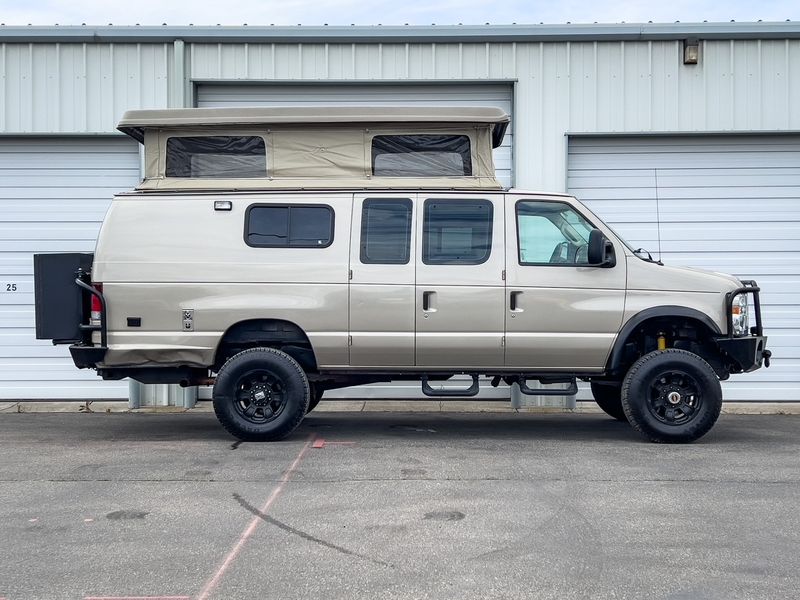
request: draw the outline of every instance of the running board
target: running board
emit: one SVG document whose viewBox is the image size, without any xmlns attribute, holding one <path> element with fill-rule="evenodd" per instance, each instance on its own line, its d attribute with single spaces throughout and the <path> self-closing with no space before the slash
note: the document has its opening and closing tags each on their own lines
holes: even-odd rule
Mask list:
<svg viewBox="0 0 800 600">
<path fill-rule="evenodd" d="M 513 381 L 518 384 L 521 393 L 525 395 L 534 396 L 575 396 L 578 392 L 577 382 L 575 377 L 569 378 L 565 378 L 562 380 L 554 380 L 548 379 L 544 381 L 539 380 L 542 384 L 561 383 L 567 383 L 570 385 L 565 389 L 555 389 L 551 388 L 543 389 L 535 389 L 528 387 L 526 378 L 518 377 Z"/>
<path fill-rule="evenodd" d="M 473 374 L 472 376 L 472 383 L 470 387 L 466 389 L 446 389 L 436 390 L 431 387 L 428 382 L 429 380 L 428 376 L 421 376 L 422 390 L 423 394 L 430 397 L 472 397 L 477 395 L 479 391 L 479 387 L 478 376 Z"/>
</svg>

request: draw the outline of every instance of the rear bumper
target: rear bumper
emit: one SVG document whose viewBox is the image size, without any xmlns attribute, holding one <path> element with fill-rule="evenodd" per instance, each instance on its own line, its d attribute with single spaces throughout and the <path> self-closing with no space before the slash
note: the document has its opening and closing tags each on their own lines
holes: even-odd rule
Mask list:
<svg viewBox="0 0 800 600">
<path fill-rule="evenodd" d="M 76 367 L 81 368 L 96 368 L 96 365 L 102 361 L 108 349 L 107 347 L 101 346 L 89 346 L 77 344 L 69 347 L 71 356 Z"/>
<path fill-rule="evenodd" d="M 766 349 L 767 336 L 754 336 L 752 335 L 738 338 L 728 337 L 722 337 L 716 338 L 716 342 L 725 355 L 736 369 L 735 372 L 748 372 L 760 369 L 764 363 L 768 368 L 771 352 Z"/>
</svg>

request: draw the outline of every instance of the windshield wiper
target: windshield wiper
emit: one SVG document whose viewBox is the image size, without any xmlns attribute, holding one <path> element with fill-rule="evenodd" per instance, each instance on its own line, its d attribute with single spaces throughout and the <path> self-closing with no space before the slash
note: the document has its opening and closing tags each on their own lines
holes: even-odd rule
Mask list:
<svg viewBox="0 0 800 600">
<path fill-rule="evenodd" d="M 645 261 L 654 263 L 663 266 L 663 261 L 653 259 L 650 253 L 646 250 L 642 248 L 639 248 L 633 251 L 636 256 Z M 646 257 L 642 256 L 642 254 L 646 254 Z"/>
</svg>

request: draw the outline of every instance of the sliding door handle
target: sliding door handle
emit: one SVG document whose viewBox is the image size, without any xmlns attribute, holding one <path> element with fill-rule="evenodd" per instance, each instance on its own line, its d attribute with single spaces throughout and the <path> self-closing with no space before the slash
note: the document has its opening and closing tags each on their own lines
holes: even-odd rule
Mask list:
<svg viewBox="0 0 800 600">
<path fill-rule="evenodd" d="M 436 292 L 430 291 L 424 291 L 422 297 L 422 310 L 425 312 L 436 312 Z"/>
</svg>

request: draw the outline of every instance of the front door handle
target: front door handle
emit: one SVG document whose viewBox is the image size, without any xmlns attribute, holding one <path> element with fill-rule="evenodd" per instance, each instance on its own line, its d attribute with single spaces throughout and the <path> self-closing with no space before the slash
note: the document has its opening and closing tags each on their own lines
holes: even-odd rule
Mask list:
<svg viewBox="0 0 800 600">
<path fill-rule="evenodd" d="M 424 291 L 422 298 L 422 310 L 425 312 L 436 312 L 436 292 L 430 291 Z"/>
<path fill-rule="evenodd" d="M 522 291 L 511 291 L 509 297 L 509 308 L 511 312 L 521 312 L 524 310 L 519 307 L 519 299 L 522 294 Z"/>
</svg>

